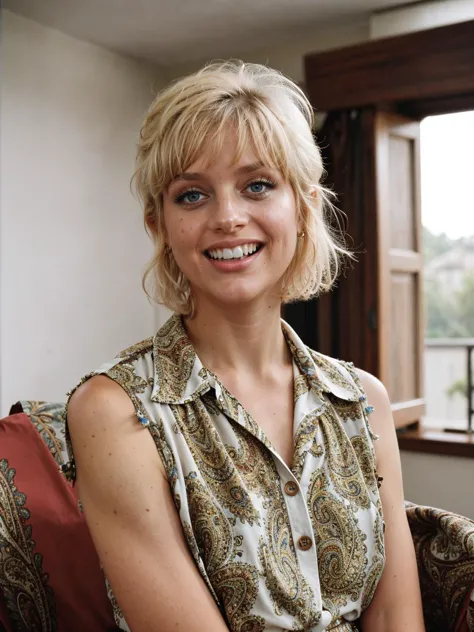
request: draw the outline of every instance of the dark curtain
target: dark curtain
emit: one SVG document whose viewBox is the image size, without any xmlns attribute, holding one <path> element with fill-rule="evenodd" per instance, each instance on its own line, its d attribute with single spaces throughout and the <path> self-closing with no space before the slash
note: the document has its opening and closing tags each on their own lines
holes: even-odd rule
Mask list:
<svg viewBox="0 0 474 632">
<path fill-rule="evenodd" d="M 377 268 L 374 133 L 375 113 L 372 108 L 357 110 L 334 111 L 329 113 L 322 128 L 317 135 L 317 140 L 322 152 L 324 165 L 327 173 L 324 183 L 337 194 L 337 206 L 347 217 L 340 217 L 340 222 L 347 234 L 347 246 L 356 253 L 357 262 L 347 264 L 335 287 L 330 293 L 308 302 L 299 304 L 285 309 L 285 316 L 306 343 L 322 353 L 353 362 L 359 367 L 376 374 L 378 370 L 376 319 Z"/>
</svg>

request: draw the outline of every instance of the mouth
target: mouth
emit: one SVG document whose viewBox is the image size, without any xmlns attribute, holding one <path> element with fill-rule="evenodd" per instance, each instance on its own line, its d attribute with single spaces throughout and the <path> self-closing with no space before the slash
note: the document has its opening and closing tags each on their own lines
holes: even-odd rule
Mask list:
<svg viewBox="0 0 474 632">
<path fill-rule="evenodd" d="M 204 255 L 209 259 L 215 261 L 225 261 L 242 260 L 248 258 L 257 253 L 264 247 L 264 244 L 256 242 L 248 242 L 250 243 L 243 244 L 233 248 L 211 249 L 204 251 Z"/>
</svg>

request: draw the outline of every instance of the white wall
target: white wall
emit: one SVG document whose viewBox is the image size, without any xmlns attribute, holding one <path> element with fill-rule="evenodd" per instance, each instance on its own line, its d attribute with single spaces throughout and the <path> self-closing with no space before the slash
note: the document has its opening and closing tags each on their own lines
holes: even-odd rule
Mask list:
<svg viewBox="0 0 474 632">
<path fill-rule="evenodd" d="M 65 393 L 85 373 L 112 357 L 118 350 L 154 333 L 156 318 L 141 289 L 141 273 L 151 250 L 144 231 L 140 209 L 130 192 L 129 183 L 133 171 L 136 140 L 143 114 L 153 97 L 152 90 L 161 87 L 162 78 L 156 68 L 114 54 L 7 12 L 3 12 L 3 62 L 1 122 L 0 275 L 0 391 L 2 415 L 17 399 L 65 400 Z"/>
<path fill-rule="evenodd" d="M 370 23 L 370 38 L 376 38 L 387 37 L 409 32 L 427 29 L 470 20 L 474 19 L 474 0 L 436 0 L 429 2 L 424 2 L 372 15 Z"/>
<path fill-rule="evenodd" d="M 298 83 L 302 83 L 304 79 L 304 56 L 308 53 L 338 48 L 367 41 L 369 37 L 369 20 L 361 20 L 322 30 L 313 29 L 309 30 L 302 30 L 297 37 L 293 35 L 289 40 L 280 42 L 277 47 L 266 47 L 262 49 L 257 47 L 251 50 L 242 51 L 236 50 L 232 56 L 247 62 L 260 63 L 266 64 L 284 73 Z M 177 65 L 166 71 L 169 79 L 185 75 L 198 69 L 210 59 L 197 59 L 191 63 Z"/>
<path fill-rule="evenodd" d="M 417 504 L 432 506 L 458 513 L 474 520 L 474 459 L 468 458 L 410 452 L 402 452 L 402 466 L 406 499 Z"/>
</svg>

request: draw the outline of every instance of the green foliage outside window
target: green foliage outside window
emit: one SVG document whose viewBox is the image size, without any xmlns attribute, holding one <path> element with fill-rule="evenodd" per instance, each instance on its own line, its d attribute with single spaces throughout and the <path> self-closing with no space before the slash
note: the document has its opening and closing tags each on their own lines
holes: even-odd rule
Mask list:
<svg viewBox="0 0 474 632">
<path fill-rule="evenodd" d="M 425 281 L 424 293 L 425 313 L 425 338 L 474 338 L 474 270 L 465 270 L 462 278 L 461 287 L 455 291 L 449 287 L 445 287 L 432 278 Z M 474 237 L 452 240 L 444 234 L 436 235 L 424 228 L 423 238 L 425 265 L 426 267 L 437 257 L 455 249 L 470 252 L 474 252 Z M 467 380 L 465 377 L 455 381 L 447 390 L 446 394 L 451 398 L 457 396 L 467 398 L 468 392 Z"/>
<path fill-rule="evenodd" d="M 424 290 L 426 327 L 424 335 L 428 338 L 474 338 L 474 270 L 465 270 L 463 278 L 461 288 L 456 291 L 441 287 L 435 280 L 426 280 Z M 443 234 L 434 235 L 424 227 L 424 254 L 426 266 L 437 257 L 451 250 L 460 249 L 467 251 L 474 251 L 474 237 L 453 240 Z"/>
</svg>

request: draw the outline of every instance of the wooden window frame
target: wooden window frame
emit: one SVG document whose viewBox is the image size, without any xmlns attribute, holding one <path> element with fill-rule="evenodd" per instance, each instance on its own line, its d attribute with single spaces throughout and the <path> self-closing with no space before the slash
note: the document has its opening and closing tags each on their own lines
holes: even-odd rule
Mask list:
<svg viewBox="0 0 474 632">
<path fill-rule="evenodd" d="M 465 22 L 373 41 L 332 51 L 310 54 L 305 57 L 305 89 L 314 108 L 324 112 L 369 106 L 379 110 L 398 113 L 420 120 L 426 116 L 474 109 L 474 20 Z M 452 454 L 474 458 L 474 436 L 435 432 L 423 427 L 412 429 L 406 428 L 399 436 L 400 449 L 445 454 Z M 410 419 L 404 417 L 404 410 L 409 409 L 402 404 L 393 411 L 397 426 L 405 426 Z M 415 262 L 404 257 L 398 262 L 409 270 Z M 382 364 L 385 351 L 380 348 L 381 343 L 379 335 L 379 351 Z M 410 416 L 417 403 L 412 400 Z M 423 403 L 419 401 L 419 413 Z"/>
<path fill-rule="evenodd" d="M 377 235 L 377 245 L 380 264 L 378 278 L 378 319 L 379 377 L 388 388 L 392 380 L 391 344 L 386 343 L 391 340 L 391 287 L 392 273 L 413 274 L 416 280 L 416 295 L 420 293 L 423 282 L 423 271 L 420 179 L 419 166 L 420 161 L 419 124 L 409 121 L 397 114 L 382 112 L 378 112 L 375 121 L 375 132 L 376 144 L 375 148 L 377 215 L 378 226 Z M 414 178 L 418 185 L 413 191 L 412 205 L 414 218 L 413 231 L 413 244 L 407 249 L 393 248 L 390 242 L 391 222 L 389 205 L 390 189 L 390 167 L 388 163 L 390 139 L 391 135 L 411 141 L 415 168 Z M 425 402 L 422 396 L 424 379 L 424 322 L 422 306 L 417 305 L 415 330 L 413 333 L 417 341 L 414 351 L 413 364 L 415 371 L 414 397 L 402 401 L 392 400 L 392 412 L 396 428 L 406 427 L 420 420 L 425 411 Z"/>
</svg>

